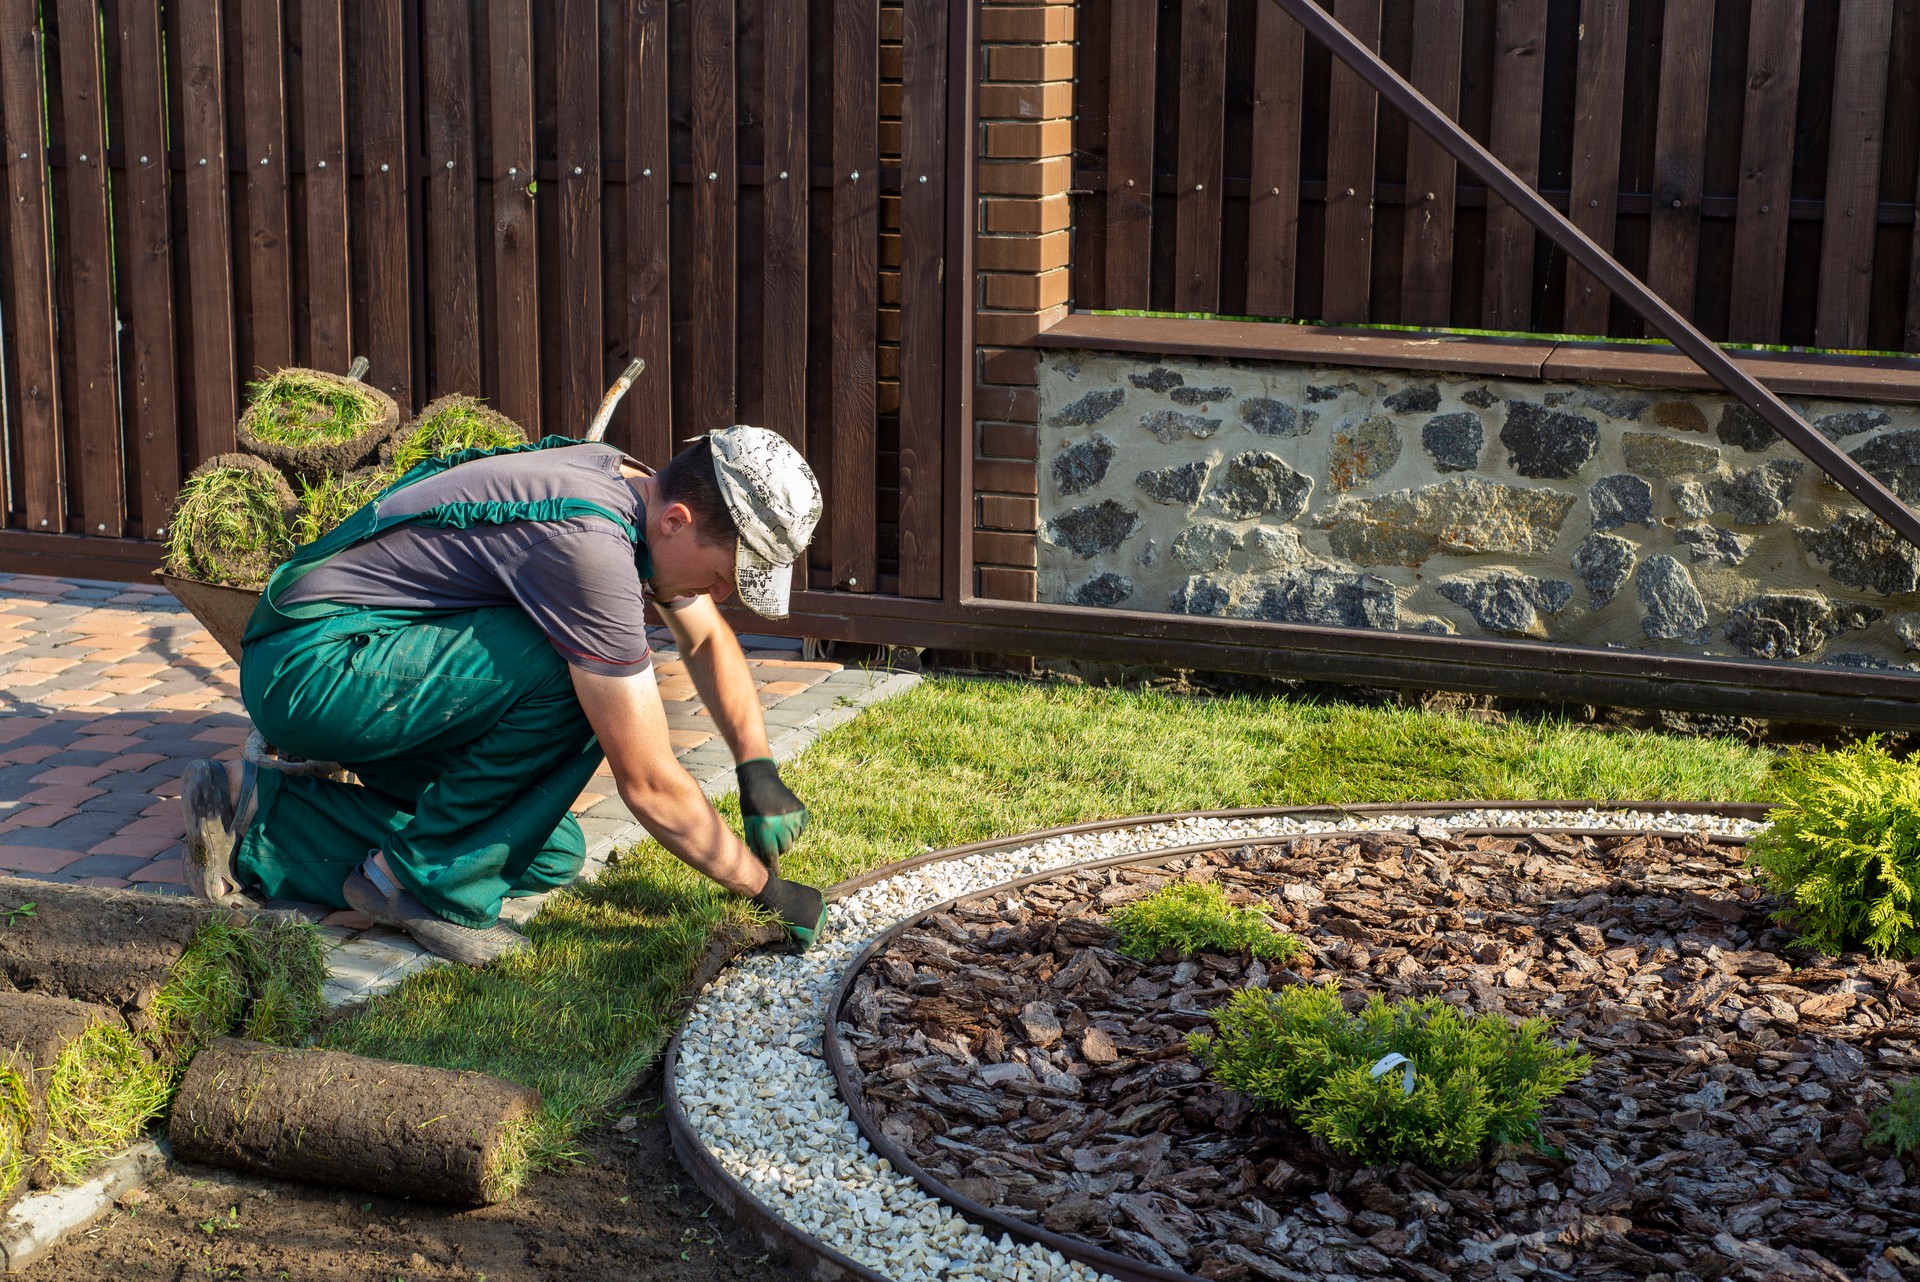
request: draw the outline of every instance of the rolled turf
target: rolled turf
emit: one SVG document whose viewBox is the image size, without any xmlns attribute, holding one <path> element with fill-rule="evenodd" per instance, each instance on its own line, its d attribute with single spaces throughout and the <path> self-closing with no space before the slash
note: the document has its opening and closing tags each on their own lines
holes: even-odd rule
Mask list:
<svg viewBox="0 0 1920 1282">
<path fill-rule="evenodd" d="M 528 1142 L 540 1102 L 538 1092 L 481 1074 L 403 1064 L 323 1050 L 286 1050 L 238 1039 L 217 1039 L 195 1057 L 182 1081 L 168 1127 L 175 1154 L 183 1159 L 242 1171 L 448 1203 L 483 1205 L 511 1196 L 526 1175 Z"/>
<path fill-rule="evenodd" d="M 0 877 L 0 987 L 110 1007 L 167 1066 L 181 1063 L 208 1038 L 239 1029 L 264 1040 L 292 1042 L 304 1039 L 323 1012 L 324 955 L 314 928 L 273 914 L 259 914 L 185 898 Z"/>
<path fill-rule="evenodd" d="M 79 1180 L 95 1162 L 125 1147 L 166 1106 L 167 1074 L 139 1044 L 113 1009 L 40 993 L 0 993 L 0 1050 L 10 1051 L 28 1070 L 25 1093 L 31 1116 L 23 1149 L 30 1163 L 26 1182 L 34 1188 Z M 0 1192 L 0 1200 L 19 1187 L 17 1183 Z"/>
<path fill-rule="evenodd" d="M 216 584 L 251 587 L 260 585 L 293 548 L 287 521 L 296 501 L 287 480 L 270 464 L 247 454 L 219 454 L 196 468 L 182 486 L 168 519 L 163 567 L 168 574 Z"/>
<path fill-rule="evenodd" d="M 236 428 L 240 447 L 294 476 L 315 483 L 330 475 L 343 475 L 372 461 L 400 423 L 399 408 L 392 398 L 377 388 L 324 371 L 285 367 L 252 386 L 248 407 Z"/>
<path fill-rule="evenodd" d="M 395 477 L 384 467 L 367 467 L 343 476 L 328 475 L 317 481 L 302 481 L 291 520 L 291 538 L 296 545 L 313 542 L 337 526 L 356 510 L 376 497 Z"/>
<path fill-rule="evenodd" d="M 428 404 L 412 422 L 401 428 L 381 450 L 382 463 L 396 476 L 421 462 L 471 448 L 497 448 L 525 443 L 526 433 L 510 419 L 471 396 L 456 394 L 442 397 Z"/>
</svg>

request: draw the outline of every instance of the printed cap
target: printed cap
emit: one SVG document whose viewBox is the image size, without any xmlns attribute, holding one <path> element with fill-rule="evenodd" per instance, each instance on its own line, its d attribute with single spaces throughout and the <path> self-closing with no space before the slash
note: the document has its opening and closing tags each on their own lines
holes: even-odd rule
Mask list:
<svg viewBox="0 0 1920 1282">
<path fill-rule="evenodd" d="M 787 616 L 792 565 L 806 549 L 823 508 L 819 484 L 803 457 L 781 435 L 743 424 L 708 433 L 718 485 L 739 530 L 734 581 L 742 603 L 761 616 L 775 619 Z"/>
</svg>

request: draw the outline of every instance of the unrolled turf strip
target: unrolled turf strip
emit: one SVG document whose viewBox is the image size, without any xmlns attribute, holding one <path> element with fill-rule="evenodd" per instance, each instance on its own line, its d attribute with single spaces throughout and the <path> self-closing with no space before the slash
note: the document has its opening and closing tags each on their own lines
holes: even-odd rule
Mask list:
<svg viewBox="0 0 1920 1282">
<path fill-rule="evenodd" d="M 0 880 L 0 988 L 48 994 L 113 1007 L 137 1030 L 144 1024 L 143 1015 L 198 931 L 213 921 L 243 923 L 244 913 L 180 896 L 61 885 L 15 878 Z"/>
<path fill-rule="evenodd" d="M 427 1200 L 480 1206 L 510 1192 L 500 1179 L 514 1131 L 540 1103 L 538 1092 L 481 1074 L 396 1063 L 318 1049 L 290 1050 L 223 1037 L 210 1043 L 190 1064 L 174 1103 L 169 1129 L 174 1152 L 179 1159 L 288 1179 L 338 1185 Z"/>
<path fill-rule="evenodd" d="M 110 1008 L 38 993 L 0 993 L 0 1050 L 13 1052 L 30 1070 L 27 1088 L 31 1117 L 24 1147 L 29 1154 L 41 1155 L 47 1142 L 50 1120 L 45 1104 L 47 1089 L 62 1051 L 96 1024 L 103 1023 L 125 1032 L 119 1014 Z M 44 1163 L 34 1163 L 28 1177 L 34 1187 L 47 1187 L 51 1181 Z M 0 1190 L 0 1204 L 6 1200 L 9 1190 Z"/>
</svg>

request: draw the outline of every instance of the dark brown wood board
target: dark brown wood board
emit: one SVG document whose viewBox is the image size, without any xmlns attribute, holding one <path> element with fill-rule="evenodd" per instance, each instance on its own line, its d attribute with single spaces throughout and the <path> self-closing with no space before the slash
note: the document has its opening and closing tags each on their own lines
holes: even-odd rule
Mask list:
<svg viewBox="0 0 1920 1282">
<path fill-rule="evenodd" d="M 1771 0 L 1754 8 L 1749 40 L 1737 220 L 1735 225 L 1728 336 L 1732 341 L 1773 343 L 1779 338 L 1786 255 L 1803 19 L 1803 0 Z"/>
<path fill-rule="evenodd" d="M 1227 0 L 1187 0 L 1180 7 L 1179 127 L 1176 168 L 1174 305 L 1177 310 L 1213 313 L 1219 310 L 1224 162 Z"/>
<path fill-rule="evenodd" d="M 1329 85 L 1325 242 L 1321 317 L 1334 322 L 1364 322 L 1369 319 L 1374 227 L 1374 189 L 1378 95 L 1342 63 L 1331 67 Z M 1378 52 L 1381 35 L 1381 0 L 1335 0 L 1333 15 L 1358 39 Z"/>
<path fill-rule="evenodd" d="M 738 199 L 736 143 L 735 0 L 688 0 L 691 180 L 687 201 L 689 248 L 687 286 L 690 311 L 682 436 L 720 429 L 736 421 L 736 204 Z"/>
<path fill-rule="evenodd" d="M 366 381 L 392 395 L 405 415 L 417 407 L 412 335 L 413 284 L 409 224 L 411 205 L 405 115 L 407 91 L 404 29 L 400 7 L 377 0 L 364 0 L 359 30 L 363 46 L 357 53 L 363 127 L 361 140 L 363 207 L 367 225 L 367 354 L 371 365 Z"/>
<path fill-rule="evenodd" d="M 809 340 L 807 305 L 809 192 L 811 175 L 808 86 L 809 75 L 807 13 L 802 5 L 770 5 L 764 8 L 762 217 L 761 350 L 762 424 L 804 451 L 805 446 L 806 386 Z"/>
<path fill-rule="evenodd" d="M 1406 323 L 1445 325 L 1451 320 L 1457 162 L 1435 141 L 1417 128 L 1408 130 L 1405 189 L 1406 193 L 1400 319 Z M 1464 0 L 1431 0 L 1420 7 L 1414 26 L 1410 82 L 1446 114 L 1458 120 L 1462 70 Z"/>
<path fill-rule="evenodd" d="M 602 324 L 601 153 L 598 5 L 592 0 L 556 0 L 554 7 L 555 40 L 558 51 L 556 124 L 558 175 L 554 190 L 558 204 L 558 256 L 555 273 L 560 389 L 557 420 L 547 423 L 547 431 L 577 437 L 585 433 L 604 391 L 605 367 Z"/>
<path fill-rule="evenodd" d="M 178 42 L 167 50 L 179 65 L 181 141 L 183 151 L 191 349 L 193 354 L 192 459 L 194 463 L 234 448 L 238 398 L 233 309 L 232 253 L 226 133 L 225 52 L 217 0 L 182 0 L 176 5 Z"/>
<path fill-rule="evenodd" d="M 285 78 L 284 0 L 245 0 L 241 7 L 245 159 L 246 261 L 248 275 L 251 342 L 243 373 L 267 372 L 295 364 L 292 257 L 290 250 L 289 193 L 290 174 L 287 141 L 287 96 Z"/>
<path fill-rule="evenodd" d="M 1538 182 L 1540 151 L 1538 122 L 1542 110 L 1547 28 L 1547 0 L 1496 0 L 1496 50 L 1489 150 L 1530 186 Z M 1532 288 L 1536 232 L 1520 213 L 1504 202 L 1489 197 L 1485 225 L 1485 282 L 1483 298 L 1483 326 L 1495 330 L 1526 330 L 1532 328 L 1533 308 Z"/>
<path fill-rule="evenodd" d="M 1151 237 L 1154 196 L 1153 150 L 1155 97 L 1151 83 L 1142 83 L 1137 68 L 1155 65 L 1158 37 L 1158 7 L 1154 0 L 1111 0 L 1109 48 L 1100 52 L 1110 59 L 1110 68 L 1127 70 L 1111 79 L 1108 137 L 1105 304 L 1112 309 L 1143 309 L 1150 305 Z"/>
<path fill-rule="evenodd" d="M 352 313 L 343 13 L 339 4 L 307 3 L 302 6 L 301 84 L 303 101 L 301 133 L 304 167 L 305 227 L 308 333 L 308 360 L 313 367 L 343 373 L 352 362 Z"/>
<path fill-rule="evenodd" d="M 1662 36 L 1659 102 L 1657 114 L 1655 170 L 1651 204 L 1647 283 L 1682 315 L 1693 316 L 1707 129 L 1714 12 L 1714 0 L 1667 0 Z"/>
<path fill-rule="evenodd" d="M 494 0 L 487 6 L 492 215 L 491 233 L 493 258 L 492 299 L 497 349 L 493 366 L 496 408 L 521 425 L 533 440 L 542 436 L 540 385 L 541 340 L 538 241 L 535 232 L 535 108 L 530 0 Z"/>
<path fill-rule="evenodd" d="M 947 176 L 945 171 L 947 86 L 946 65 L 949 0 L 903 0 L 903 120 L 901 158 L 900 379 L 897 524 L 899 589 L 901 595 L 938 598 L 942 590 L 942 487 L 946 344 L 944 338 L 943 265 L 946 249 Z"/>
<path fill-rule="evenodd" d="M 61 426 L 61 387 L 58 379 L 44 111 L 43 37 L 32 0 L 0 0 L 0 111 L 4 111 L 8 193 L 9 275 L 13 306 L 5 338 L 12 351 L 21 450 L 15 499 L 23 510 L 29 531 L 63 533 L 66 523 Z"/>
<path fill-rule="evenodd" d="M 1859 0 L 1841 7 L 1835 64 L 1816 322 L 1816 343 L 1823 348 L 1857 349 L 1867 345 L 1889 62 L 1893 24 L 1893 0 Z"/>
<path fill-rule="evenodd" d="M 1629 0 L 1582 0 L 1574 122 L 1570 216 L 1575 225 L 1605 251 L 1613 252 L 1619 185 L 1621 126 L 1625 86 Z M 1610 294 L 1589 272 L 1569 262 L 1563 328 L 1570 333 L 1600 335 L 1607 333 Z"/>
<path fill-rule="evenodd" d="M 876 446 L 877 238 L 879 227 L 877 11 L 872 0 L 832 0 L 832 258 L 835 268 L 831 307 L 831 546 L 834 587 L 867 594 L 876 590 L 876 531 L 871 496 L 876 477 Z"/>
<path fill-rule="evenodd" d="M 629 13 L 628 38 L 633 79 L 629 86 L 626 148 L 627 280 L 631 356 L 646 360 L 647 367 L 628 395 L 633 448 L 644 462 L 657 467 L 673 454 L 671 331 L 671 284 L 668 62 L 668 0 L 639 0 Z"/>
</svg>

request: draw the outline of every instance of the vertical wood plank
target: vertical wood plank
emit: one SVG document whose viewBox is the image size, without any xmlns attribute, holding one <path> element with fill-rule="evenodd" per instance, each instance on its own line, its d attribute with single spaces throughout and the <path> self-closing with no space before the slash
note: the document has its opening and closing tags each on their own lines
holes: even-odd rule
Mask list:
<svg viewBox="0 0 1920 1282">
<path fill-rule="evenodd" d="M 1570 201 L 1572 222 L 1601 248 L 1612 253 L 1618 204 L 1621 127 L 1625 85 L 1629 6 L 1627 0 L 1583 0 L 1580 12 L 1580 43 L 1578 51 Z M 1568 333 L 1606 335 L 1610 295 L 1590 273 L 1569 261 L 1564 326 Z"/>
<path fill-rule="evenodd" d="M 462 393 L 476 395 L 482 393 L 476 228 L 476 167 L 474 137 L 474 91 L 469 7 L 465 0 L 425 0 L 421 38 L 425 65 L 426 217 L 427 263 L 430 284 L 431 356 L 435 385 L 430 394 Z"/>
<path fill-rule="evenodd" d="M 876 389 L 878 178 L 878 85 L 877 0 L 832 0 L 833 81 L 831 126 L 832 168 L 831 435 L 831 545 L 834 587 L 844 591 L 873 592 L 876 586 Z"/>
<path fill-rule="evenodd" d="M 62 133 L 69 165 L 66 206 L 61 222 L 60 269 L 69 284 L 73 313 L 65 322 L 74 342 L 76 380 L 66 399 L 67 439 L 80 457 L 68 459 L 70 517 L 81 531 L 94 536 L 122 537 L 126 512 L 122 474 L 122 433 L 118 362 L 119 340 L 105 142 L 105 101 L 99 7 L 91 0 L 60 0 L 58 7 Z"/>
<path fill-rule="evenodd" d="M 763 234 L 761 348 L 764 425 L 804 451 L 806 441 L 806 381 L 809 327 L 807 314 L 809 146 L 807 13 L 804 6 L 779 4 L 763 7 L 764 184 L 762 191 Z"/>
<path fill-rule="evenodd" d="M 1247 306 L 1252 315 L 1290 318 L 1293 314 L 1298 245 L 1300 142 L 1303 78 L 1304 29 L 1275 4 L 1262 3 L 1256 11 L 1256 38 L 1251 136 Z M 1135 87 L 1115 97 L 1131 101 L 1144 95 Z M 1151 95 L 1145 95 L 1147 111 L 1151 111 Z M 1444 5 L 1458 0 L 1439 0 Z"/>
<path fill-rule="evenodd" d="M 691 186 L 687 203 L 691 257 L 687 277 L 690 307 L 685 406 L 691 421 L 683 425 L 691 434 L 715 430 L 733 423 L 736 389 L 736 141 L 734 0 L 689 0 Z M 871 183 L 877 180 L 877 164 L 872 174 L 862 174 Z"/>
<path fill-rule="evenodd" d="M 243 47 L 246 238 L 252 339 L 251 366 L 267 371 L 295 364 L 292 269 L 289 245 L 289 175 L 286 132 L 286 100 L 282 0 L 245 0 L 240 13 Z"/>
<path fill-rule="evenodd" d="M 945 366 L 942 265 L 945 253 L 946 176 L 945 168 L 947 0 L 903 0 L 903 109 L 901 233 L 899 468 L 898 488 L 899 592 L 905 596 L 937 598 L 942 590 L 943 411 Z"/>
<path fill-rule="evenodd" d="M 1322 315 L 1328 321 L 1366 322 L 1369 312 L 1374 214 L 1374 180 L 1378 95 L 1337 59 L 1330 71 L 1328 115 L 1332 132 L 1329 138 Z M 1359 39 L 1378 52 L 1381 29 L 1381 0 L 1335 0 L 1334 16 Z"/>
<path fill-rule="evenodd" d="M 351 363 L 352 313 L 344 71 L 343 13 L 339 4 L 305 3 L 302 7 L 302 63 L 304 176 L 308 305 L 308 359 L 315 368 L 345 373 Z"/>
<path fill-rule="evenodd" d="M 1648 284 L 1681 314 L 1692 317 L 1696 285 L 1701 195 L 1705 160 L 1715 0 L 1667 0 L 1663 26 L 1653 199 L 1650 222 Z"/>
<path fill-rule="evenodd" d="M 193 374 L 192 463 L 234 449 L 238 399 L 238 382 L 235 351 L 225 89 L 225 54 L 219 0 L 177 0 L 179 48 L 166 50 L 179 64 L 181 139 L 185 162 L 184 180 Z"/>
<path fill-rule="evenodd" d="M 492 156 L 493 273 L 496 344 L 496 408 L 521 425 L 532 439 L 540 438 L 540 372 L 539 277 L 533 194 L 527 189 L 535 181 L 534 94 L 530 0 L 495 0 L 487 6 Z M 634 72 L 644 81 L 638 62 Z"/>
<path fill-rule="evenodd" d="M 559 221 L 558 253 L 560 394 L 559 419 L 548 428 L 573 437 L 584 433 L 601 397 L 605 362 L 602 332 L 600 198 L 601 183 L 599 101 L 598 10 L 595 0 L 556 0 L 555 35 L 558 54 L 557 114 Z"/>
<path fill-rule="evenodd" d="M 626 144 L 630 353 L 647 361 L 647 367 L 627 398 L 633 402 L 633 448 L 644 462 L 661 466 L 673 452 L 671 335 L 669 211 L 668 0 L 636 0 L 628 18 L 630 84 Z M 804 166 L 793 171 L 804 207 Z"/>
<path fill-rule="evenodd" d="M 161 537 L 181 479 L 172 258 L 161 23 L 158 7 L 142 0 L 114 0 L 113 12 L 119 37 L 125 169 L 128 260 L 122 265 L 129 329 L 123 387 L 133 457 L 128 460 L 129 485 L 138 484 L 141 534 L 149 538 Z"/>
<path fill-rule="evenodd" d="M 1181 7 L 1181 50 L 1175 246 L 1175 307 L 1183 311 L 1214 312 L 1218 310 L 1224 158 L 1227 0 L 1187 0 Z"/>
<path fill-rule="evenodd" d="M 29 530 L 58 533 L 65 529 L 61 403 L 57 364 L 46 149 L 44 43 L 35 0 L 0 0 L 0 111 L 4 111 L 12 315 L 8 316 L 6 338 L 14 353 L 22 472 L 17 481 Z"/>
<path fill-rule="evenodd" d="M 1538 184 L 1547 20 L 1547 0 L 1498 0 L 1495 16 L 1496 46 L 1490 150 L 1529 186 Z M 1535 230 L 1515 209 L 1490 195 L 1486 220 L 1483 324 L 1489 329 L 1526 330 L 1531 328 Z"/>
<path fill-rule="evenodd" d="M 1787 239 L 1803 17 L 1803 0 L 1757 0 L 1750 32 L 1728 335 L 1735 342 L 1774 342 L 1779 337 Z"/>
<path fill-rule="evenodd" d="M 362 0 L 361 32 L 365 43 L 358 60 L 364 124 L 361 146 L 368 263 L 366 309 L 370 383 L 393 395 L 405 414 L 417 407 L 412 340 L 412 254 L 409 231 L 410 206 L 407 145 L 404 16 L 401 6 L 386 0 Z"/>
<path fill-rule="evenodd" d="M 1893 23 L 1893 0 L 1861 0 L 1841 7 L 1835 65 L 1816 325 L 1816 344 L 1828 348 L 1861 348 L 1867 344 L 1887 82 Z"/>
<path fill-rule="evenodd" d="M 1130 85 L 1130 91 L 1110 95 L 1107 184 L 1105 306 L 1114 309 L 1145 309 L 1151 298 L 1151 238 L 1153 195 L 1154 71 L 1158 64 L 1158 8 L 1156 0 L 1112 0 L 1108 56 L 1113 80 Z M 1282 15 L 1281 21 L 1297 30 L 1297 25 Z"/>
<path fill-rule="evenodd" d="M 1406 168 L 1406 199 L 1400 321 L 1411 324 L 1445 325 L 1450 321 L 1457 172 L 1457 162 L 1434 140 L 1418 129 L 1409 129 Z M 1458 119 L 1463 53 L 1463 0 L 1432 0 L 1420 6 L 1414 25 L 1410 79 L 1416 88 L 1451 118 Z"/>
</svg>

